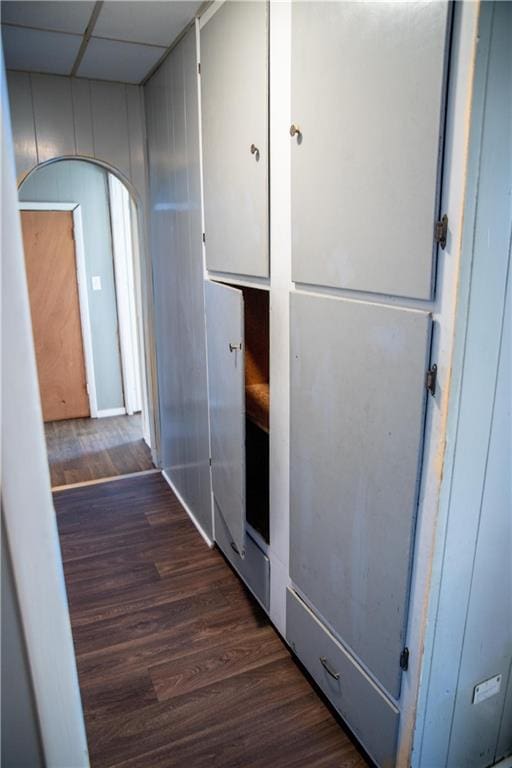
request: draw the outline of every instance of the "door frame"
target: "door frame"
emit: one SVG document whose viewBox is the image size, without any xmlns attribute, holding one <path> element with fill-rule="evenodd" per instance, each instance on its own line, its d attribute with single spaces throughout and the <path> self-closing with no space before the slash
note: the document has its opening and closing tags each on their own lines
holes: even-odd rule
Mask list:
<svg viewBox="0 0 512 768">
<path fill-rule="evenodd" d="M 145 355 L 142 322 L 142 298 L 138 289 L 141 283 L 139 271 L 140 261 L 136 256 L 135 239 L 133 230 L 132 211 L 132 202 L 129 191 L 120 179 L 112 173 L 107 174 L 113 259 L 114 267 L 120 351 L 124 396 L 124 406 L 128 416 L 141 410 L 142 416 L 144 439 L 150 446 L 150 437 L 147 430 L 149 408 L 147 400 L 147 390 L 143 362 Z"/>
<path fill-rule="evenodd" d="M 92 341 L 92 334 L 88 301 L 87 280 L 82 220 L 80 204 L 74 203 L 19 202 L 19 212 L 26 210 L 31 211 L 72 211 L 74 233 L 76 268 L 82 336 L 87 389 L 91 419 L 103 414 L 98 413 Z"/>
</svg>

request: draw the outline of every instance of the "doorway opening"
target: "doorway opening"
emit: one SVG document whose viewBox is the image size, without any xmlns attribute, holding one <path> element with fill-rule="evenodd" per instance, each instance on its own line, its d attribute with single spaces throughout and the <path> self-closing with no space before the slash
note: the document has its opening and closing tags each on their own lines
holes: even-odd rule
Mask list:
<svg viewBox="0 0 512 768">
<path fill-rule="evenodd" d="M 39 384 L 52 487 L 68 486 L 152 469 L 150 415 L 145 360 L 140 254 L 136 206 L 128 188 L 111 172 L 94 162 L 77 159 L 63 159 L 37 167 L 24 181 L 19 188 L 19 202 Z"/>
</svg>

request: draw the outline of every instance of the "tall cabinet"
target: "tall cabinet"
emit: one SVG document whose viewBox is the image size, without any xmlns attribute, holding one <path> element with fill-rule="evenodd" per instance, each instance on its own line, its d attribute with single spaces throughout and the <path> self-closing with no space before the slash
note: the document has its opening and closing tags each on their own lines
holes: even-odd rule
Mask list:
<svg viewBox="0 0 512 768">
<path fill-rule="evenodd" d="M 437 251 L 444 243 L 446 225 L 439 206 L 450 11 L 448 2 L 396 3 L 297 2 L 292 4 L 291 109 L 290 121 L 292 282 L 286 287 L 290 294 L 290 578 L 286 598 L 286 636 L 290 646 L 379 766 L 395 764 L 402 674 L 407 667 L 406 627 L 426 406 L 435 391 L 430 356 Z M 266 281 L 279 252 L 269 258 L 268 23 L 267 3 L 226 2 L 201 26 L 200 55 L 206 267 L 206 305 L 212 478 L 216 543 L 267 609 L 271 582 L 269 515 L 288 515 L 288 510 L 270 509 L 268 495 L 269 464 L 269 307 Z"/>
<path fill-rule="evenodd" d="M 287 636 L 295 652 L 379 765 L 392 765 L 395 758 L 401 679 L 409 657 L 405 639 L 412 554 L 422 452 L 432 325 L 430 301 L 434 292 L 435 257 L 443 231 L 438 197 L 443 125 L 449 13 L 448 3 L 298 3 L 292 5 L 292 82 L 291 86 L 292 196 L 291 408 L 290 585 L 287 602 Z"/>
<path fill-rule="evenodd" d="M 208 271 L 205 293 L 208 357 L 212 481 L 215 541 L 267 611 L 270 599 L 269 522 L 269 311 L 268 283 L 269 265 L 268 44 L 268 4 L 264 2 L 226 2 L 202 25 L 200 37 L 200 63 L 206 267 Z"/>
</svg>

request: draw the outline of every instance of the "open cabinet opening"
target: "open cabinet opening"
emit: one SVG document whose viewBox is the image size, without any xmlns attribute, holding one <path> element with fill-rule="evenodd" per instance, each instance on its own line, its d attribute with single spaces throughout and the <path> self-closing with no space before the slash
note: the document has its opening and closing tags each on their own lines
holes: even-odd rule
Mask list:
<svg viewBox="0 0 512 768">
<path fill-rule="evenodd" d="M 263 289 L 237 286 L 207 279 L 205 291 L 206 317 L 207 322 L 212 485 L 215 504 L 215 539 L 223 553 L 263 605 L 269 605 L 270 563 L 265 551 L 269 538 L 269 293 Z"/>
<path fill-rule="evenodd" d="M 249 525 L 262 536 L 265 541 L 269 543 L 269 293 L 265 290 L 243 287 L 242 291 L 244 299 L 245 371 L 245 394 L 246 428 L 245 450 L 246 456 L 246 519 Z"/>
</svg>

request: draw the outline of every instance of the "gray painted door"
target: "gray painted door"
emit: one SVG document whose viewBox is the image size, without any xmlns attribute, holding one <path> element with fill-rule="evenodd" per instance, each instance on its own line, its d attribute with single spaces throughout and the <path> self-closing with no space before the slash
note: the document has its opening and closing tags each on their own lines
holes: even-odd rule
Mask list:
<svg viewBox="0 0 512 768">
<path fill-rule="evenodd" d="M 424 381 L 432 322 L 427 312 L 336 298 L 291 294 L 291 543 L 290 560 L 292 581 L 324 621 L 392 696 L 399 697 L 401 674 L 399 658 L 403 648 L 422 441 L 426 392 Z"/>
<path fill-rule="evenodd" d="M 268 217 L 268 103 L 267 2 L 226 2 L 207 23 L 201 31 L 201 87 L 206 253 L 207 268 L 215 271 L 265 277 L 269 274 Z"/>
<path fill-rule="evenodd" d="M 304 283 L 426 299 L 431 296 L 433 278 L 434 222 L 438 214 L 437 192 L 449 13 L 447 1 L 439 2 L 300 2 L 292 4 L 292 119 L 301 131 L 292 140 L 292 210 L 293 280 Z"/>
<path fill-rule="evenodd" d="M 232 543 L 243 558 L 245 551 L 245 382 L 244 359 L 244 305 L 242 291 L 207 280 L 206 285 L 206 309 L 209 389 L 213 492 L 216 506 L 232 536 Z"/>
</svg>

